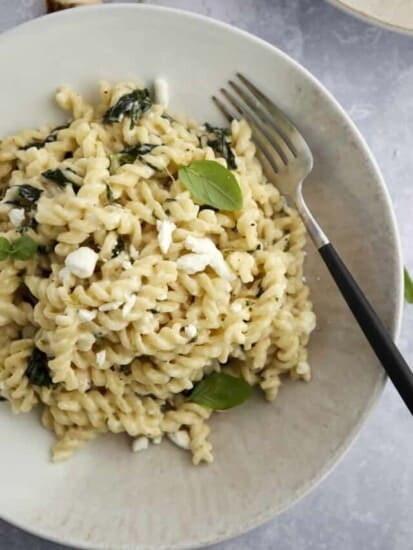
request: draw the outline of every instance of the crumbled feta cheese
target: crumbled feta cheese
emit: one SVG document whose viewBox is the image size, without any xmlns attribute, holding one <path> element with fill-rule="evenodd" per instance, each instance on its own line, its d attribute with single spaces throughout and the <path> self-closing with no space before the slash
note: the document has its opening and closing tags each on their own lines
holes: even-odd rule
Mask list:
<svg viewBox="0 0 413 550">
<path fill-rule="evenodd" d="M 132 259 L 137 259 L 139 255 L 139 251 L 137 250 L 133 244 L 132 243 L 129 247 L 129 253 Z"/>
<path fill-rule="evenodd" d="M 132 268 L 132 264 L 130 260 L 124 260 L 122 263 L 122 268 L 125 270 L 131 269 Z"/>
<path fill-rule="evenodd" d="M 99 311 L 104 312 L 112 311 L 118 309 L 124 303 L 121 301 L 115 301 L 113 302 L 108 302 L 98 307 Z"/>
<path fill-rule="evenodd" d="M 176 228 L 176 225 L 168 220 L 157 220 L 156 225 L 157 225 L 159 246 L 163 254 L 167 253 L 172 242 L 172 236 L 173 232 Z"/>
<path fill-rule="evenodd" d="M 167 434 L 168 438 L 176 445 L 181 448 L 187 450 L 190 448 L 190 438 L 188 432 L 185 430 L 179 430 L 179 431 L 172 433 Z"/>
<path fill-rule="evenodd" d="M 71 274 L 70 270 L 66 267 L 65 267 L 60 270 L 58 275 L 59 279 L 64 283 L 62 284 L 68 284 L 70 279 Z"/>
<path fill-rule="evenodd" d="M 133 440 L 132 447 L 133 452 L 139 452 L 148 449 L 149 444 L 149 440 L 147 437 L 143 436 L 139 436 Z"/>
<path fill-rule="evenodd" d="M 163 438 L 162 437 L 162 436 L 154 438 L 153 437 L 152 442 L 153 444 L 157 445 L 161 444 Z"/>
<path fill-rule="evenodd" d="M 91 277 L 95 269 L 98 258 L 98 255 L 95 251 L 88 247 L 80 247 L 80 248 L 72 252 L 66 257 L 65 261 L 65 265 L 71 273 L 80 278 L 86 278 Z"/>
<path fill-rule="evenodd" d="M 167 108 L 169 104 L 169 88 L 168 84 L 166 80 L 161 78 L 157 78 L 154 82 L 154 88 L 155 102 L 165 108 Z"/>
<path fill-rule="evenodd" d="M 177 268 L 185 271 L 189 274 L 194 274 L 198 272 L 204 271 L 209 263 L 209 256 L 202 254 L 187 254 L 178 258 L 177 263 Z"/>
<path fill-rule="evenodd" d="M 239 302 L 234 302 L 231 306 L 231 308 L 230 308 L 234 313 L 238 313 L 242 311 L 242 304 Z"/>
<path fill-rule="evenodd" d="M 19 227 L 23 222 L 25 218 L 25 210 L 22 208 L 12 208 L 8 213 L 10 221 L 15 227 Z"/>
<path fill-rule="evenodd" d="M 191 324 L 190 324 L 186 326 L 184 330 L 186 336 L 190 339 L 195 338 L 197 335 L 197 328 L 195 325 Z"/>
<path fill-rule="evenodd" d="M 135 294 L 131 294 L 126 300 L 124 307 L 123 305 L 122 313 L 122 317 L 125 318 L 129 315 L 133 308 L 136 302 L 137 298 Z"/>
<path fill-rule="evenodd" d="M 102 350 L 97 353 L 96 354 L 96 363 L 99 368 L 103 368 L 106 358 L 106 351 L 104 350 Z"/>
<path fill-rule="evenodd" d="M 80 309 L 78 313 L 79 319 L 83 322 L 89 322 L 93 320 L 96 316 L 97 315 L 97 311 L 96 310 L 92 310 Z"/>
<path fill-rule="evenodd" d="M 208 256 L 209 260 L 208 262 L 212 269 L 220 276 L 229 281 L 235 280 L 235 276 L 230 269 L 221 252 L 216 246 L 212 240 L 207 238 L 199 238 L 188 235 L 185 241 L 186 248 L 197 254 L 200 254 Z"/>
</svg>

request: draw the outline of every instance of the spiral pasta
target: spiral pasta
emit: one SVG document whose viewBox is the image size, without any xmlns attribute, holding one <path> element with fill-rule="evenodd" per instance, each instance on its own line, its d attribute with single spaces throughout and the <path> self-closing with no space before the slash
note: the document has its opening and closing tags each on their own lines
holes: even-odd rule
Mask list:
<svg viewBox="0 0 413 550">
<path fill-rule="evenodd" d="M 192 452 L 194 464 L 213 461 L 207 421 L 212 411 L 186 398 L 195 385 L 216 370 L 232 373 L 261 388 L 269 401 L 276 398 L 284 374 L 296 379 L 311 379 L 306 350 L 310 334 L 316 324 L 303 274 L 305 231 L 296 211 L 287 206 L 276 187 L 265 180 L 246 121 L 233 120 L 228 138 L 236 177 L 243 195 L 243 209 L 238 212 L 225 212 L 199 206 L 179 179 L 178 169 L 194 161 L 214 160 L 226 166 L 229 159 L 207 137 L 210 127 L 170 115 L 133 83 L 109 84 L 100 84 L 101 103 L 96 106 L 88 104 L 79 93 L 65 86 L 57 92 L 57 104 L 69 114 L 69 122 L 59 127 L 24 130 L 0 142 L 0 237 L 12 241 L 24 234 L 38 243 L 36 255 L 24 260 L 6 254 L 0 265 L 0 391 L 16 413 L 29 411 L 39 403 L 43 408 L 42 423 L 58 437 L 51 453 L 55 461 L 65 460 L 97 434 L 124 432 L 139 441 L 134 448 L 143 450 L 149 442 L 159 443 L 163 435 Z M 206 238 L 220 253 L 226 267 L 223 273 L 207 264 L 194 272 L 188 268 L 196 255 L 191 244 Z M 142 97 L 138 111 L 127 102 L 130 97 Z M 161 227 L 169 234 L 169 242 L 161 242 Z M 123 101 L 124 114 L 115 108 Z"/>
</svg>

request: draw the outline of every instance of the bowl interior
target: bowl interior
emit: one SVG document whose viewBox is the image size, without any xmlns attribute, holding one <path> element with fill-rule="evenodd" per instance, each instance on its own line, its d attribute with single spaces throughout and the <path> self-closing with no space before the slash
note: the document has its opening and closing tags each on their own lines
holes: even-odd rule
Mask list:
<svg viewBox="0 0 413 550">
<path fill-rule="evenodd" d="M 269 405 L 259 397 L 237 410 L 215 415 L 211 422 L 216 461 L 209 467 L 193 468 L 187 455 L 166 443 L 138 455 L 131 454 L 124 436 L 105 436 L 90 444 L 68 463 L 52 466 L 47 458 L 52 437 L 41 428 L 36 415 L 14 416 L 4 409 L 0 417 L 0 429 L 8 441 L 2 448 L 0 511 L 2 517 L 33 532 L 72 545 L 94 548 L 189 548 L 239 534 L 287 507 L 317 482 L 340 457 L 353 439 L 382 388 L 386 379 L 311 245 L 308 247 L 307 273 L 319 322 L 310 347 L 313 380 L 310 384 L 285 382 L 276 403 Z M 54 89 L 65 82 L 92 96 L 98 80 L 150 80 L 160 75 L 169 81 L 172 109 L 189 114 L 201 121 L 221 122 L 209 98 L 236 70 L 248 74 L 289 113 L 309 141 L 315 157 L 315 168 L 304 189 L 312 208 L 390 329 L 395 332 L 399 320 L 401 272 L 398 241 L 389 199 L 362 139 L 334 101 L 309 74 L 276 49 L 242 32 L 204 18 L 178 11 L 130 5 L 78 9 L 36 20 L 0 37 L 0 104 L 1 136 L 63 117 L 52 104 Z"/>
</svg>

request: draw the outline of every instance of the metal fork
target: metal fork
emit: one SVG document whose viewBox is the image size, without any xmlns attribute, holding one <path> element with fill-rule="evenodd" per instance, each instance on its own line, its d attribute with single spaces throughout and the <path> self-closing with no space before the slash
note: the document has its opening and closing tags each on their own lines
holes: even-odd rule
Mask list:
<svg viewBox="0 0 413 550">
<path fill-rule="evenodd" d="M 298 130 L 282 111 L 244 75 L 237 73 L 237 79 L 228 81 L 230 91 L 222 87 L 221 91 L 224 101 L 213 95 L 213 100 L 228 121 L 238 118 L 244 118 L 250 125 L 255 143 L 267 177 L 271 181 L 288 197 L 293 201 L 314 243 L 354 316 L 371 346 L 411 413 L 413 414 L 413 374 L 388 332 L 357 283 L 307 206 L 302 193 L 303 182 L 312 170 L 313 158 L 310 148 Z"/>
</svg>

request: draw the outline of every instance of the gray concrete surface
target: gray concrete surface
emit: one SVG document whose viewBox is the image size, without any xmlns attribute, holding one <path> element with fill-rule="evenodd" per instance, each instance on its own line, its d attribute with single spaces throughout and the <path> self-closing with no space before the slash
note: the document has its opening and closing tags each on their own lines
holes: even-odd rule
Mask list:
<svg viewBox="0 0 413 550">
<path fill-rule="evenodd" d="M 145 0 L 149 3 L 169 5 L 204 13 L 247 30 L 279 47 L 305 66 L 335 95 L 361 130 L 377 159 L 389 187 L 399 224 L 406 264 L 413 270 L 413 211 L 413 38 L 370 26 L 343 13 L 321 0 Z M 294 507 L 265 525 L 241 537 L 213 547 L 214 550 L 314 550 L 411 550 L 413 546 L 413 422 L 392 387 L 388 385 L 379 405 L 352 449 L 328 478 L 308 496 Z M 43 0 L 0 0 L 0 31 L 43 13 Z M 0 550 L 57 550 L 62 547 L 33 537 L 8 524 L 0 522 Z M 406 306 L 400 344 L 408 360 L 413 364 L 413 306 Z"/>
</svg>

